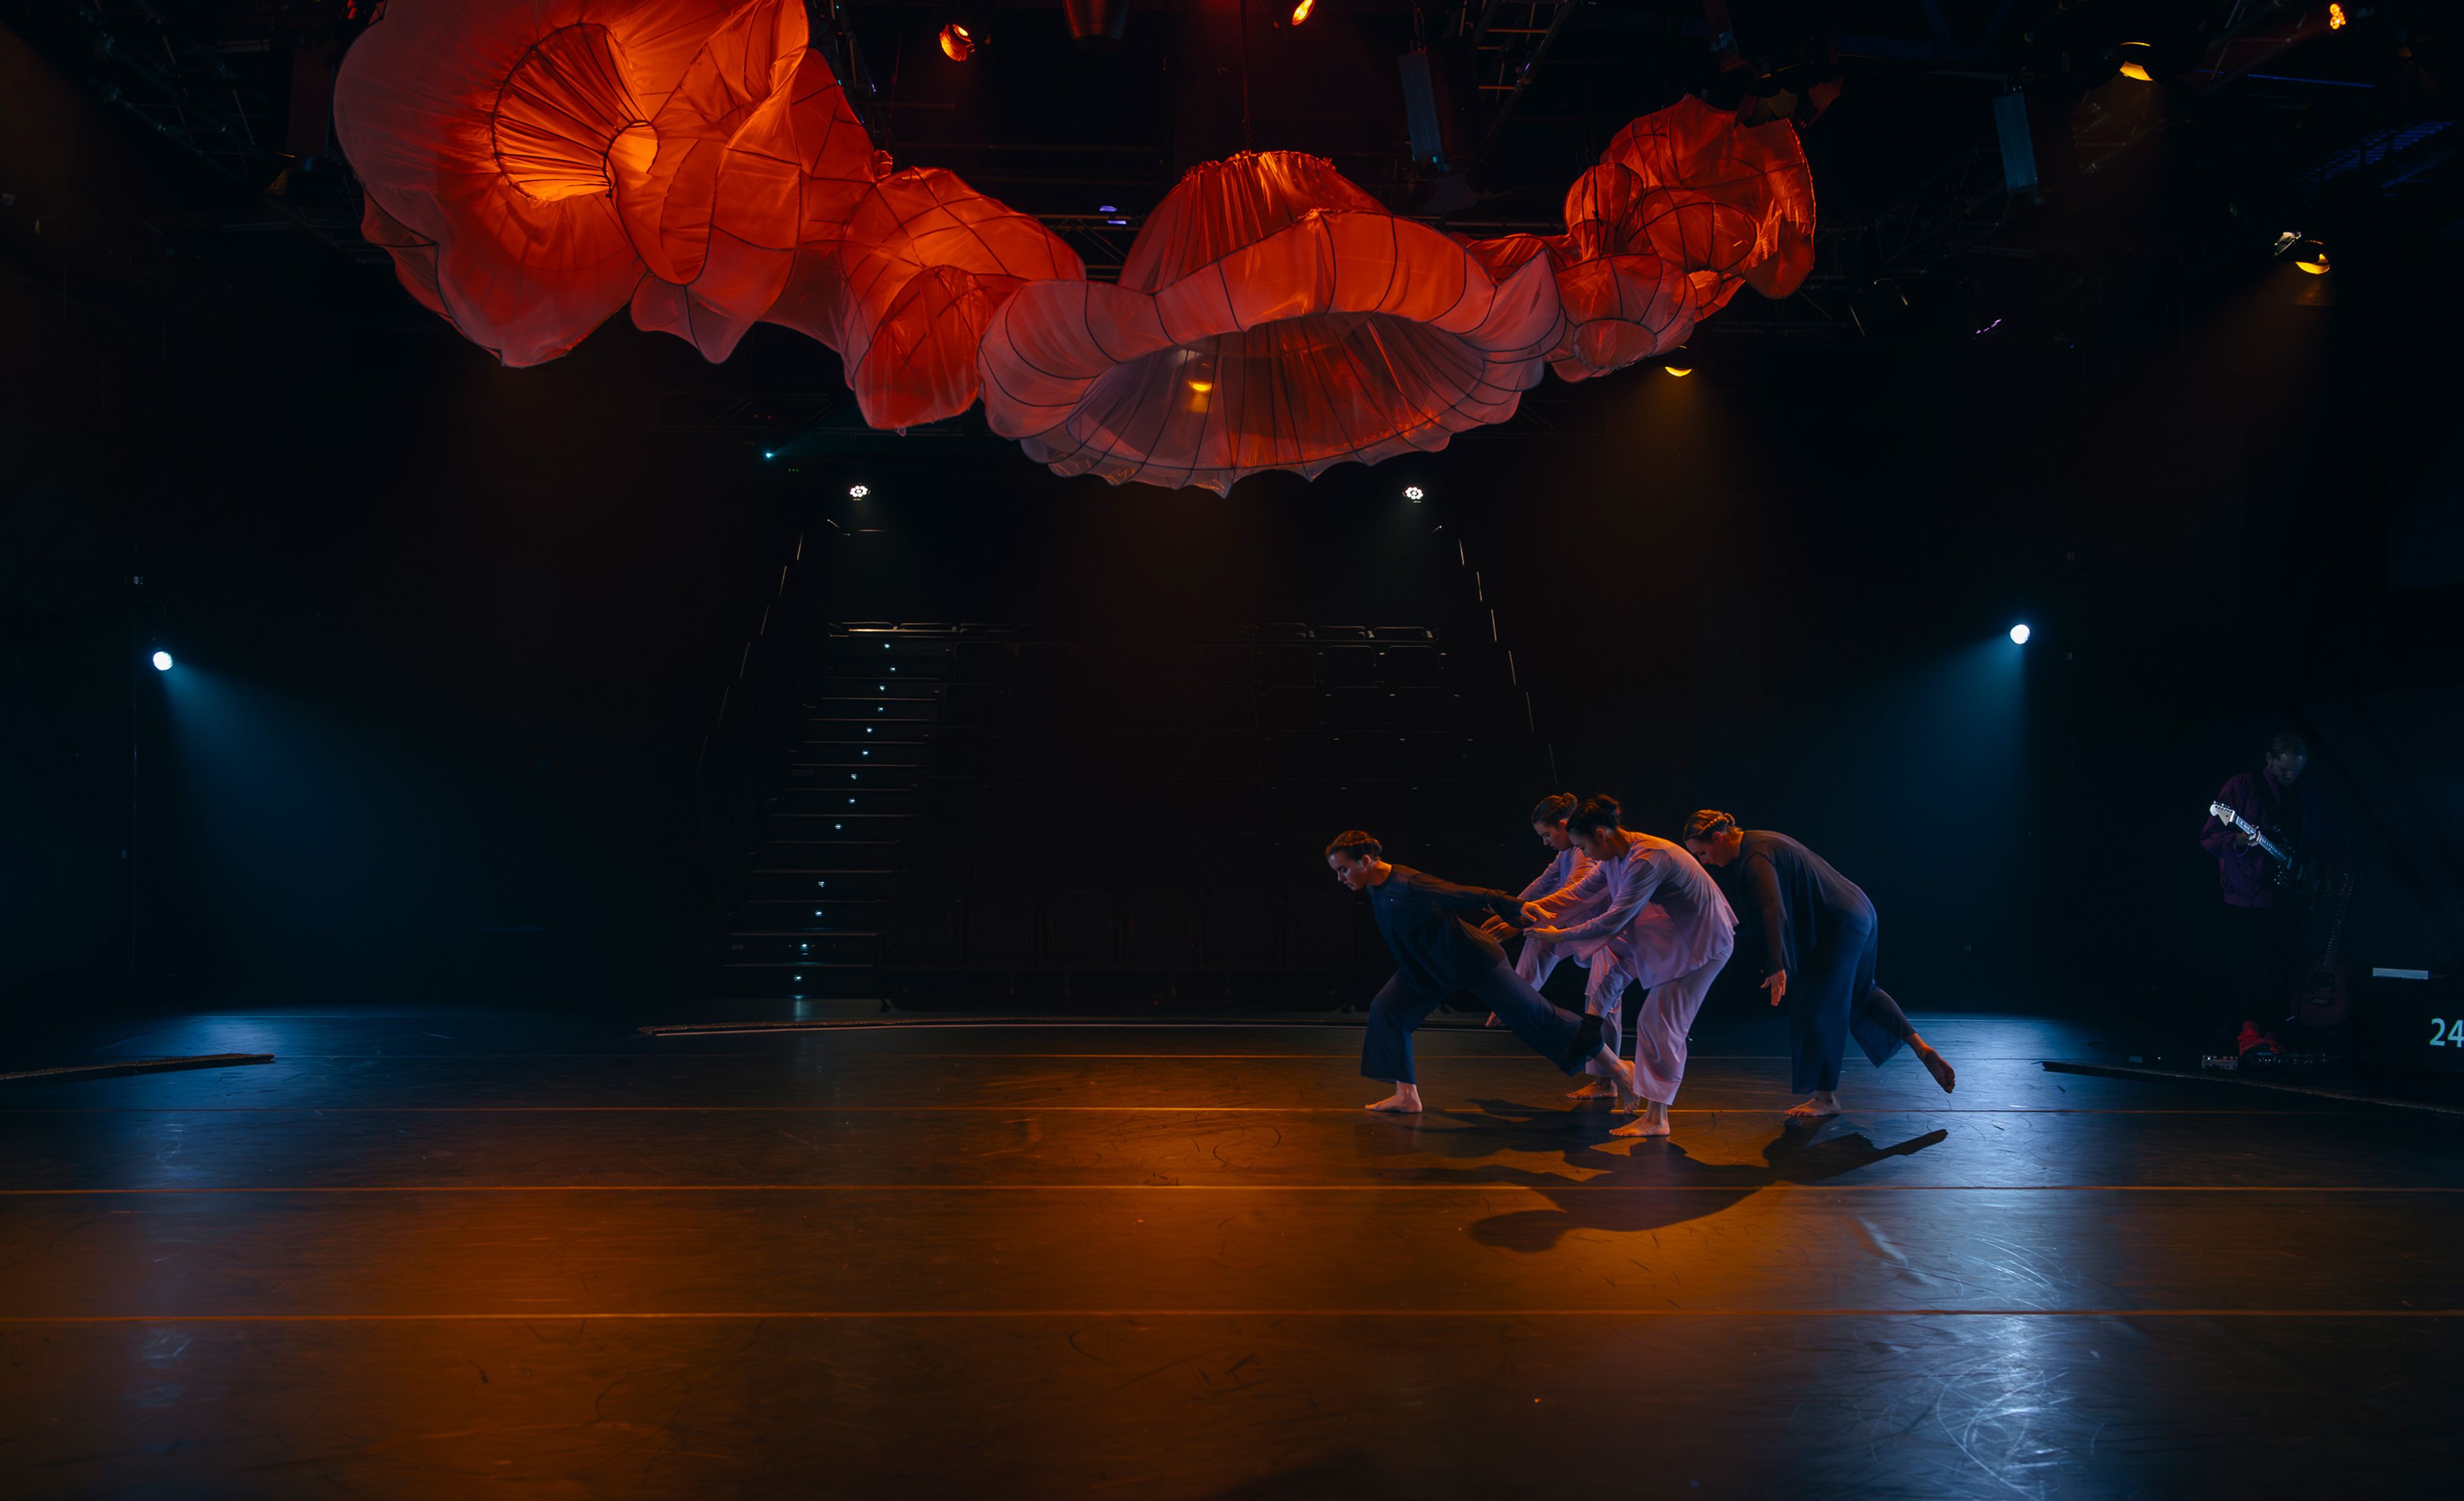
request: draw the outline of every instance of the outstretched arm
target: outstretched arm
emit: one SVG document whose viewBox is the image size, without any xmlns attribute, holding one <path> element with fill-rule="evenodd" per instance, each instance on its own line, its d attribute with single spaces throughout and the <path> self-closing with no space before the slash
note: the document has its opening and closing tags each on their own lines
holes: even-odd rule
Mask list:
<svg viewBox="0 0 2464 1501">
<path fill-rule="evenodd" d="M 1603 912 L 1582 922 L 1559 931 L 1561 938 L 1572 940 L 1586 940 L 1613 934 L 1624 928 L 1649 900 L 1669 874 L 1669 862 L 1655 855 L 1645 854 L 1643 858 L 1645 869 Z"/>
<path fill-rule="evenodd" d="M 1526 894 L 1525 902 L 1547 920 L 1554 921 L 1559 915 L 1574 909 L 1580 900 L 1597 889 L 1599 883 L 1593 878 L 1596 864 L 1578 852 L 1569 878 L 1560 886 L 1536 897 Z"/>
<path fill-rule="evenodd" d="M 1518 929 L 1524 926 L 1522 916 L 1523 901 L 1514 894 L 1501 891 L 1458 885 L 1419 872 L 1415 883 L 1441 910 L 1486 912 L 1507 925 Z"/>
</svg>

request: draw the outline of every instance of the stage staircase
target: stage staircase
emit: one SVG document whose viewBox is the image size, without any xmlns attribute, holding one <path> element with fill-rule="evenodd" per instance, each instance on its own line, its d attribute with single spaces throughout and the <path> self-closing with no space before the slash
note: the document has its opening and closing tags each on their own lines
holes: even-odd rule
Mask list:
<svg viewBox="0 0 2464 1501">
<path fill-rule="evenodd" d="M 726 906 L 721 988 L 732 996 L 776 1000 L 1160 1008 L 1342 1002 L 1383 959 L 1360 900 L 1336 887 L 1322 863 L 1323 842 L 1341 827 L 1366 827 L 1395 840 L 1397 856 L 1463 879 L 1518 880 L 1534 862 L 1519 814 L 1551 778 L 1509 657 L 1486 633 L 1458 649 L 1432 628 L 1284 624 L 1244 628 L 1209 641 L 1054 639 L 1014 626 L 834 623 L 803 680 L 801 721 L 735 836 L 738 879 Z"/>
</svg>

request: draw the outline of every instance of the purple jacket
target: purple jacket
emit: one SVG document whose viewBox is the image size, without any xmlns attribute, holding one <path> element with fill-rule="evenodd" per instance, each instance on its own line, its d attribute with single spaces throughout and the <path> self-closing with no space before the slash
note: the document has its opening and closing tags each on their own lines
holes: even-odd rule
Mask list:
<svg viewBox="0 0 2464 1501">
<path fill-rule="evenodd" d="M 2215 799 L 2269 833 L 2270 838 L 2299 857 L 2325 858 L 2330 852 L 2330 820 L 2326 805 L 2314 779 L 2302 778 L 2290 789 L 2279 786 L 2272 775 L 2262 772 L 2237 774 L 2226 784 Z M 2223 901 L 2235 907 L 2265 908 L 2276 905 L 2276 889 L 2270 879 L 2275 862 L 2262 850 L 2239 848 L 2236 831 L 2211 814 L 2200 835 L 2200 846 L 2217 859 Z"/>
</svg>

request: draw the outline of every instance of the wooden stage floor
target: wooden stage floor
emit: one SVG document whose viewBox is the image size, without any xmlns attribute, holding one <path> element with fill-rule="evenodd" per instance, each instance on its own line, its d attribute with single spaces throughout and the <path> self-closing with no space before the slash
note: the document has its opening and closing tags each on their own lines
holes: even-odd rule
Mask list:
<svg viewBox="0 0 2464 1501">
<path fill-rule="evenodd" d="M 2395 1495 L 2444 1492 L 2464 1454 L 2464 1119 L 2181 1082 L 2049 1074 L 2039 1060 L 2088 1055 L 2076 1030 L 2013 1019 L 1918 1019 L 1962 1075 L 1946 1097 L 1911 1060 L 1849 1072 L 1851 1115 L 1815 1134 L 1783 1132 L 1785 1070 L 1769 1026 L 1702 1035 L 1670 1142 L 1629 1142 L 1503 1033 L 1424 1033 L 1425 1117 L 1368 1116 L 1353 1030 L 1320 1026 L 943 1026 L 650 1040 L 606 1022 L 445 1012 L 213 1015 L 144 1025 L 89 1056 L 271 1050 L 275 1066 L 8 1088 L 0 1098 L 0 1489 L 11 1497 L 1400 1497 Z"/>
</svg>

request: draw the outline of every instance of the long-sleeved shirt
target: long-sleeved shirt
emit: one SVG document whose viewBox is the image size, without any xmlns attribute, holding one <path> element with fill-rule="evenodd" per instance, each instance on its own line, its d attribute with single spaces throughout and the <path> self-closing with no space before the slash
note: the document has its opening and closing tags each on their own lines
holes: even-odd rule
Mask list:
<svg viewBox="0 0 2464 1501">
<path fill-rule="evenodd" d="M 1552 862 L 1518 895 L 1521 902 L 1537 905 L 1556 926 L 1586 919 L 1595 913 L 1602 899 L 1595 895 L 1587 900 L 1576 890 L 1595 864 L 1578 849 L 1571 848 L 1557 853 Z"/>
<path fill-rule="evenodd" d="M 2332 858 L 2332 828 L 2326 802 L 2306 780 L 2290 785 L 2279 784 L 2271 773 L 2239 773 L 2226 783 L 2215 800 L 2270 834 L 2271 839 L 2298 858 Z M 2237 831 L 2211 814 L 2203 828 L 2199 844 L 2218 861 L 2222 899 L 2231 906 L 2264 909 L 2276 904 L 2276 888 L 2271 884 L 2276 862 L 2261 850 L 2240 848 Z"/>
<path fill-rule="evenodd" d="M 1593 916 L 1561 927 L 1566 940 L 1581 958 L 1606 948 L 1639 983 L 1649 987 L 1689 973 L 1727 952 L 1736 922 L 1734 912 L 1707 872 L 1681 846 L 1650 835 L 1625 831 L 1630 845 L 1624 856 L 1599 861 L 1574 891 L 1576 899 L 1604 898 Z"/>
<path fill-rule="evenodd" d="M 1763 975 L 1785 970 L 1794 979 L 1807 953 L 1849 928 L 1872 929 L 1876 912 L 1863 892 L 1797 840 L 1771 830 L 1745 830 L 1739 855 L 1724 872 L 1723 885 L 1757 929 L 1767 954 Z"/>
<path fill-rule="evenodd" d="M 1405 982 L 1421 993 L 1442 995 L 1464 987 L 1468 982 L 1506 961 L 1499 946 L 1456 915 L 1467 912 L 1487 913 L 1520 927 L 1519 898 L 1501 891 L 1460 886 L 1397 863 L 1385 881 L 1368 890 L 1374 919 Z"/>
</svg>

